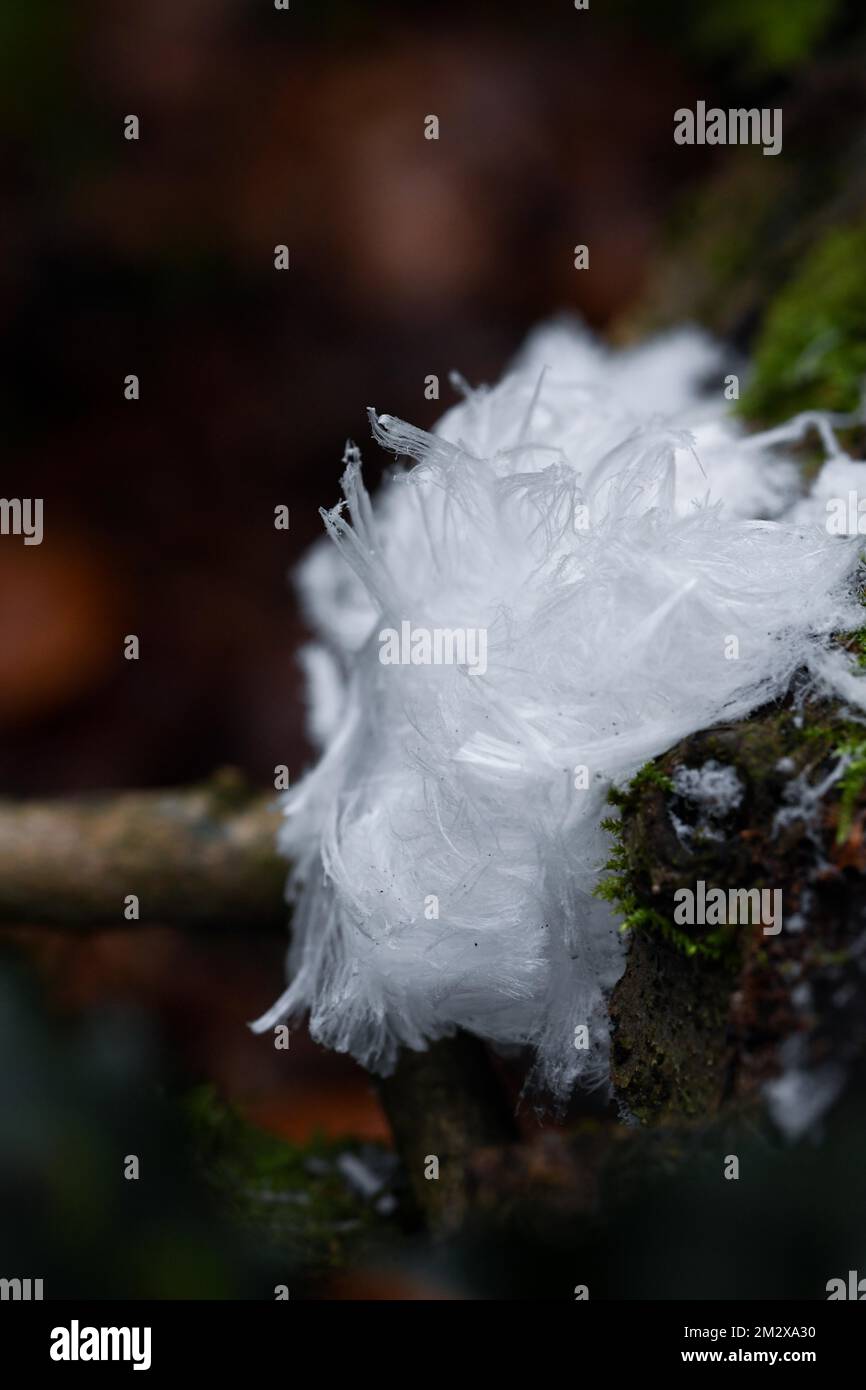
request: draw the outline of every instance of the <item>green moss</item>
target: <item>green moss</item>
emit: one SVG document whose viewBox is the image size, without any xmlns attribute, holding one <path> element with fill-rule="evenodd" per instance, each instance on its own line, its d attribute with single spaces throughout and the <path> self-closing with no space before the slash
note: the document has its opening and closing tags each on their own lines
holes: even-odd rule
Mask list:
<svg viewBox="0 0 866 1390">
<path fill-rule="evenodd" d="M 837 639 L 839 645 L 843 646 L 855 656 L 857 665 L 861 669 L 866 669 L 866 626 L 858 630 L 842 634 Z"/>
<path fill-rule="evenodd" d="M 658 768 L 654 762 L 648 762 L 637 772 L 628 785 L 628 793 L 632 796 L 638 795 L 648 787 L 656 787 L 667 793 L 673 792 L 674 784 L 672 778 Z"/>
<path fill-rule="evenodd" d="M 388 1225 L 367 1203 L 349 1191 L 333 1164 L 338 1155 L 359 1146 L 351 1140 L 316 1138 L 303 1145 L 288 1143 L 249 1124 L 235 1109 L 220 1100 L 213 1085 L 200 1086 L 185 1101 L 193 1152 L 204 1181 L 216 1190 L 224 1207 L 230 1212 L 239 1226 L 274 1244 L 292 1265 L 313 1274 L 344 1265 L 359 1241 L 379 1235 Z"/>
<path fill-rule="evenodd" d="M 665 915 L 641 901 L 636 884 L 636 869 L 632 854 L 623 841 L 624 816 L 632 817 L 637 813 L 641 799 L 648 791 L 657 790 L 667 795 L 674 791 L 673 779 L 654 762 L 649 762 L 638 771 L 624 789 L 611 789 L 608 801 L 620 809 L 621 817 L 607 817 L 602 822 L 602 827 L 614 837 L 614 845 L 604 868 L 604 876 L 593 891 L 595 896 L 610 903 L 621 916 L 620 932 L 643 931 L 655 932 L 689 958 L 702 957 L 709 960 L 723 962 L 736 953 L 737 928 L 729 925 L 719 927 L 698 937 L 693 937 L 679 928 Z"/>
<path fill-rule="evenodd" d="M 850 761 L 840 780 L 839 817 L 836 834 L 836 844 L 842 844 L 849 838 L 855 809 L 866 787 L 866 740 L 862 726 L 850 721 L 842 721 L 833 728 L 817 725 L 804 731 L 804 737 L 812 738 L 828 734 L 834 756 L 848 756 Z M 842 635 L 836 640 L 855 656 L 857 665 L 862 670 L 866 670 L 866 625 L 853 632 Z M 861 602 L 865 598 L 861 592 Z"/>
<path fill-rule="evenodd" d="M 640 904 L 634 892 L 627 872 L 618 854 L 607 861 L 606 870 L 616 867 L 608 876 L 599 883 L 594 891 L 595 896 L 612 904 L 623 917 L 619 930 L 624 933 L 637 928 L 654 929 L 665 935 L 671 926 L 661 914 Z"/>
<path fill-rule="evenodd" d="M 689 6 L 685 24 L 683 0 L 658 0 L 650 7 L 642 0 L 608 0 L 604 8 L 615 18 L 627 17 L 631 26 L 642 25 L 655 42 L 687 55 L 693 65 L 695 60 L 713 67 L 725 66 L 742 78 L 757 79 L 794 72 L 811 60 L 831 36 L 835 22 L 844 12 L 844 0 L 705 0 L 704 4 Z"/>
<path fill-rule="evenodd" d="M 866 227 L 855 226 L 831 230 L 807 256 L 799 273 L 777 295 L 766 316 L 754 353 L 754 375 L 739 404 L 740 413 L 751 419 L 771 423 L 784 419 L 805 408 L 851 411 L 857 407 L 866 375 Z"/>
<path fill-rule="evenodd" d="M 732 57 L 746 74 L 758 76 L 795 70 L 813 56 L 816 47 L 828 31 L 841 9 L 840 0 L 725 0 L 724 4 L 704 5 L 696 9 L 691 29 L 694 46 L 709 57 Z"/>
<path fill-rule="evenodd" d="M 614 842 L 611 853 L 604 866 L 604 876 L 594 888 L 594 896 L 609 903 L 619 912 L 623 919 L 620 929 L 623 933 L 638 924 L 638 918 L 649 911 L 640 905 L 632 881 L 628 854 L 622 840 L 623 823 L 621 817 L 607 817 L 601 821 L 602 828 L 612 835 Z M 625 793 L 612 788 L 607 799 L 613 804 L 623 806 L 634 783 L 632 782 Z"/>
<path fill-rule="evenodd" d="M 663 924 L 661 929 L 665 939 L 689 958 L 699 957 L 721 963 L 737 959 L 739 955 L 737 926 L 725 926 L 719 927 L 698 939 L 690 936 L 665 919 L 661 919 Z M 653 914 L 657 919 L 660 914 Z"/>
<path fill-rule="evenodd" d="M 866 786 L 866 738 L 842 743 L 837 750 L 840 755 L 849 757 L 850 761 L 842 775 L 839 784 L 840 790 L 839 817 L 836 835 L 837 844 L 844 844 L 850 834 L 855 809 Z"/>
<path fill-rule="evenodd" d="M 803 740 L 810 743 L 824 743 L 831 744 L 838 735 L 838 730 L 827 724 L 817 722 L 804 726 L 802 733 Z"/>
</svg>

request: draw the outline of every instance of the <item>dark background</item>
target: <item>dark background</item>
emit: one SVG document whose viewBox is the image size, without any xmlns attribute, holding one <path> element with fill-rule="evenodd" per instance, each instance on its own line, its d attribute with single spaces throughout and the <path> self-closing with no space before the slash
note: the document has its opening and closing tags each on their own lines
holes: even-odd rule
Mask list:
<svg viewBox="0 0 866 1390">
<path fill-rule="evenodd" d="M 5 495 L 45 498 L 45 541 L 38 548 L 0 537 L 0 792 L 14 797 L 184 783 L 231 763 L 263 787 L 286 762 L 295 781 L 309 761 L 296 650 L 305 635 L 287 575 L 321 527 L 318 507 L 335 503 L 344 440 L 361 443 L 370 479 L 381 469 L 366 426 L 368 404 L 428 427 L 451 401 L 450 369 L 475 382 L 496 378 L 533 324 L 565 308 L 621 338 L 654 260 L 706 167 L 707 151 L 673 145 L 673 110 L 695 102 L 776 104 L 824 50 L 856 30 L 857 8 L 830 0 L 733 0 L 729 3 L 550 3 L 404 4 L 295 0 L 286 14 L 266 0 L 0 0 L 0 313 L 3 323 L 0 393 Z M 50 1182 L 28 1189 L 36 1208 L 53 1210 L 56 1182 L 82 1196 L 88 1160 L 57 1119 L 71 1054 L 84 1046 L 81 1087 L 116 1049 L 138 1079 L 119 1088 L 207 1078 L 257 1121 L 297 1143 L 318 1133 L 386 1140 L 387 1128 L 366 1078 L 351 1064 L 298 1041 L 290 1071 L 244 1027 L 282 988 L 282 941 L 219 941 L 131 929 L 74 939 L 46 930 L 37 939 L 6 931 L 8 1020 L 23 1012 L 3 1051 L 6 1233 L 21 1260 L 36 1227 L 23 1217 L 21 1166 L 51 1147 Z M 106 1285 L 57 1253 L 73 1199 L 39 1237 L 69 1291 Z M 156 1256 L 141 1275 L 119 1260 L 116 1292 L 167 1291 Z M 29 1031 L 45 1065 L 25 1074 L 14 1041 Z M 201 1291 L 205 1259 L 170 1286 L 175 1293 Z M 91 1134 L 115 1103 L 96 1085 Z M 26 1092 L 35 1127 L 24 1139 L 16 1108 Z M 590 245 L 591 271 L 573 270 L 573 246 Z M 274 506 L 291 506 L 291 532 L 274 531 Z M 123 660 L 124 634 L 140 636 L 141 660 Z M 291 270 L 274 270 L 275 244 L 290 246 Z M 141 400 L 124 400 L 126 374 L 140 376 Z M 424 378 L 439 376 L 441 402 L 424 400 Z M 140 140 L 123 139 L 128 113 L 140 117 Z M 424 140 L 424 117 L 439 117 L 440 140 Z M 156 1203 L 169 1234 L 175 1221 L 168 1197 Z M 231 1277 L 208 1292 L 245 1292 Z M 91 1102 L 69 1112 L 74 1129 Z"/>
</svg>

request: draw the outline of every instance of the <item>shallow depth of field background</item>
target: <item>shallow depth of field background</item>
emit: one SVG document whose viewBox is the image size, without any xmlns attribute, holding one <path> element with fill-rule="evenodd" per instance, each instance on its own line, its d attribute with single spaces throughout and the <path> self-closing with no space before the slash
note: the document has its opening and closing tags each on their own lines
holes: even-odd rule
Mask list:
<svg viewBox="0 0 866 1390">
<path fill-rule="evenodd" d="M 365 408 L 371 404 L 427 427 L 453 400 L 449 370 L 475 382 L 496 379 L 532 324 L 565 309 L 619 335 L 669 227 L 683 212 L 712 152 L 673 145 L 673 110 L 685 104 L 783 104 L 787 82 L 857 23 L 856 7 L 828 0 L 608 3 L 577 13 L 567 0 L 528 5 L 293 0 L 288 14 L 264 0 L 0 1 L 0 278 L 3 495 L 45 498 L 45 542 L 38 548 L 0 537 L 0 792 L 17 797 L 189 782 L 230 764 L 264 787 L 284 761 L 296 780 L 308 763 L 296 651 L 305 634 L 287 576 L 321 527 L 317 508 L 335 503 L 345 438 L 361 443 L 371 480 L 384 463 L 369 440 Z M 133 927 L 91 936 L 3 931 L 0 982 L 0 1275 L 44 1276 L 58 1293 L 258 1296 L 271 1264 L 218 1229 L 167 1115 L 164 1099 L 206 1080 L 255 1122 L 299 1144 L 318 1134 L 387 1141 L 387 1129 L 368 1079 L 351 1063 L 293 1037 L 290 1060 L 244 1027 L 282 988 L 283 940 L 212 939 Z M 145 1154 L 153 1182 L 122 1185 L 113 1156 L 118 1150 Z M 124 634 L 140 635 L 141 661 L 122 660 Z M 574 271 L 573 246 L 590 245 L 591 272 Z M 276 504 L 291 506 L 291 533 L 273 530 Z M 141 401 L 123 400 L 124 375 L 141 377 Z M 274 244 L 290 246 L 291 271 L 274 271 Z M 125 114 L 140 116 L 141 140 L 123 140 Z M 425 115 L 440 117 L 440 141 L 423 139 Z M 428 374 L 440 377 L 441 402 L 424 400 Z M 652 1295 L 652 1270 L 633 1289 Z"/>
</svg>

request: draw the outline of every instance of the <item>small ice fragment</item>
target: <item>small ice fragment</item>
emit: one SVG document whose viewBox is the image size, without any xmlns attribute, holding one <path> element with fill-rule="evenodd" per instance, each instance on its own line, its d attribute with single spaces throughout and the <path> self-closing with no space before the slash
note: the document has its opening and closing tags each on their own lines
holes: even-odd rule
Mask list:
<svg viewBox="0 0 866 1390">
<path fill-rule="evenodd" d="M 713 819 L 722 819 L 739 806 L 743 795 L 743 786 L 735 769 L 710 759 L 699 768 L 678 767 L 673 774 L 674 789 L 682 797 L 703 809 Z"/>
<path fill-rule="evenodd" d="M 374 1197 L 380 1192 L 383 1185 L 381 1179 L 365 1164 L 356 1156 L 350 1153 L 343 1153 L 338 1157 L 336 1165 L 351 1191 L 366 1200 Z"/>
<path fill-rule="evenodd" d="M 809 1131 L 838 1098 L 845 1080 L 845 1070 L 836 1064 L 828 1063 L 813 1070 L 792 1068 L 776 1079 L 767 1083 L 764 1089 L 771 1118 L 787 1140 L 794 1142 Z"/>
</svg>

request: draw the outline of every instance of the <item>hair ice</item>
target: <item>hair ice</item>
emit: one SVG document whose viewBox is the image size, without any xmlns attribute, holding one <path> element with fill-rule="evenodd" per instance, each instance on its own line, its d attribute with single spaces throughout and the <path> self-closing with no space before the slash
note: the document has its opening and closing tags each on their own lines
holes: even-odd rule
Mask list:
<svg viewBox="0 0 866 1390">
<path fill-rule="evenodd" d="M 315 547 L 300 569 L 302 603 L 320 641 L 306 653 L 312 733 L 323 749 L 320 762 L 285 798 L 280 845 L 292 864 L 288 891 L 294 907 L 286 993 L 254 1028 L 309 1011 L 312 1036 L 380 1071 L 390 1070 L 400 1047 L 420 1048 L 460 1027 L 496 1043 L 533 1047 L 537 1081 L 556 1098 L 607 1076 L 607 993 L 623 968 L 623 945 L 611 907 L 592 896 L 610 847 L 602 822 L 608 790 L 686 735 L 782 695 L 800 668 L 862 704 L 861 680 L 843 653 L 829 651 L 830 634 L 863 621 L 854 590 L 859 542 L 826 534 L 820 477 L 809 500 L 778 446 L 817 425 L 837 470 L 841 451 L 825 418 L 805 416 L 766 436 L 750 436 L 725 413 L 721 348 L 695 329 L 684 329 L 623 353 L 606 351 L 578 326 L 563 319 L 534 333 L 509 374 L 494 388 L 469 391 L 430 434 L 371 411 L 372 434 L 383 447 L 416 462 L 388 479 L 373 505 L 363 485 L 358 449 L 347 445 L 342 503 L 323 515 L 330 540 Z M 470 673 L 456 664 L 381 664 L 377 634 L 407 621 L 427 628 L 484 630 L 487 670 Z M 589 1025 L 590 1048 L 575 1046 L 579 1025 Z"/>
</svg>

